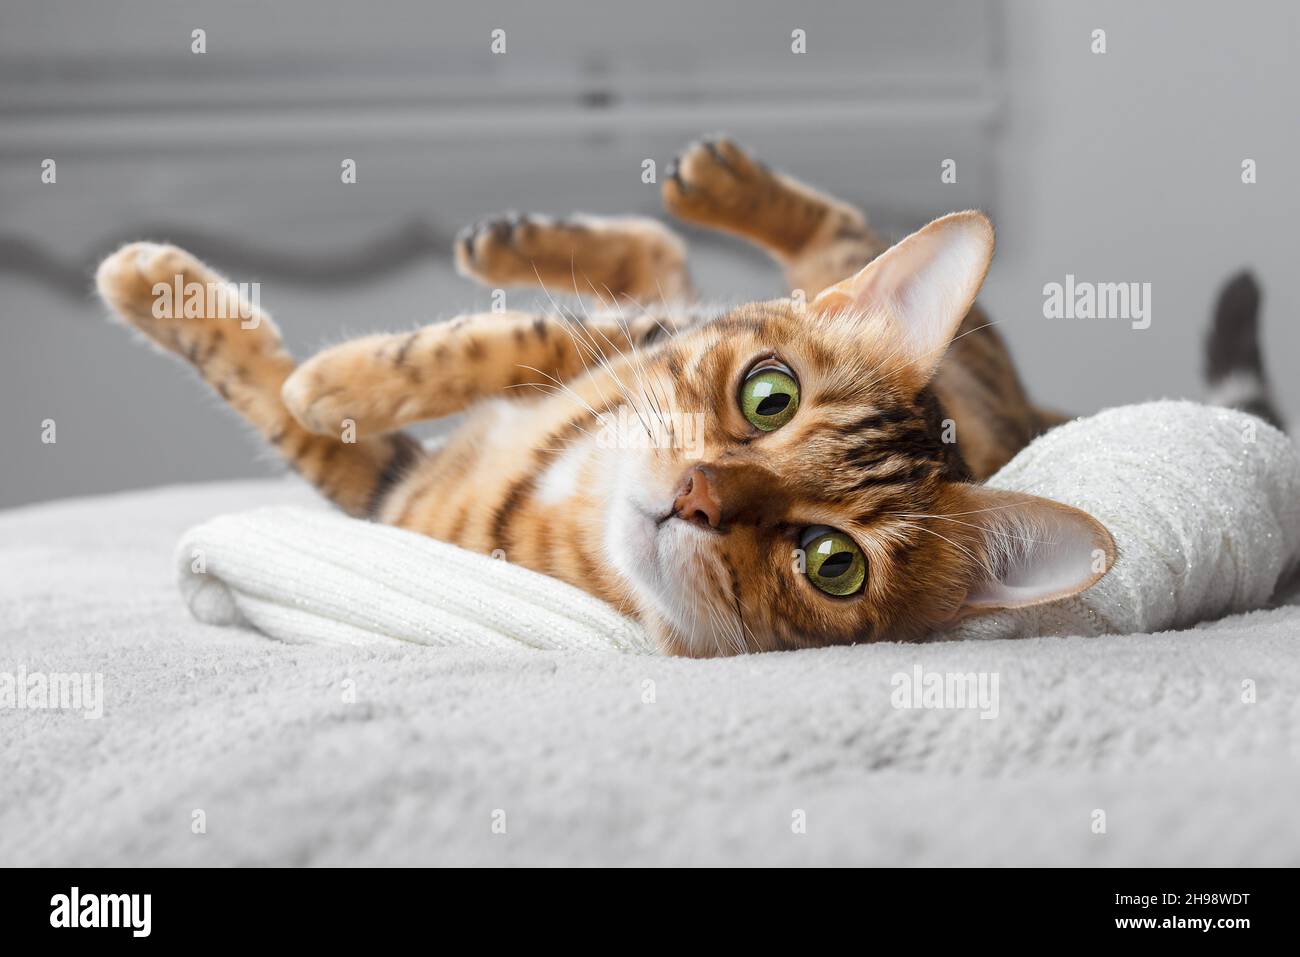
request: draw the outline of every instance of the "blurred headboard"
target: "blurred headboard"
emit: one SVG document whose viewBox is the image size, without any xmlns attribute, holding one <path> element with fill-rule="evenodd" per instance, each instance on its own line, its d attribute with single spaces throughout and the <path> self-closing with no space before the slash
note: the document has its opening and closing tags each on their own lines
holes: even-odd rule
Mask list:
<svg viewBox="0 0 1300 957">
<path fill-rule="evenodd" d="M 375 245 L 441 248 L 458 225 L 497 208 L 656 212 L 657 190 L 641 181 L 643 159 L 665 164 L 681 144 L 702 132 L 729 131 L 772 163 L 860 203 L 888 231 L 956 207 L 994 205 L 991 144 L 1000 105 L 999 6 L 993 1 L 942 0 L 873 6 L 845 0 L 799 6 L 783 0 L 592 5 L 575 0 L 465 4 L 453 10 L 415 0 L 366 3 L 234 0 L 196 11 L 162 0 L 132 0 L 90 5 L 62 0 L 10 0 L 0 36 L 0 187 L 6 211 L 2 265 L 83 278 L 86 261 L 127 232 L 158 231 L 183 239 L 200 230 L 221 246 L 251 242 L 264 268 L 339 278 L 363 274 L 366 251 Z M 63 190 L 42 192 L 38 164 L 56 157 Z M 358 163 L 357 186 L 340 189 L 342 160 Z M 943 159 L 957 161 L 957 183 L 939 182 Z M 205 32 L 206 53 L 190 52 L 195 29 Z M 505 53 L 492 52 L 493 30 L 504 30 Z M 303 254 L 326 256 L 319 271 L 303 263 Z"/>
</svg>

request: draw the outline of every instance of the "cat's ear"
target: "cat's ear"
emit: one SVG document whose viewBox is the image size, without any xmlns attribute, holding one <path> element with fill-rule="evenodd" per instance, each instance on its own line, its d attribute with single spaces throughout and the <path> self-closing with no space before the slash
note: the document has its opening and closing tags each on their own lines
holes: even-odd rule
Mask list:
<svg viewBox="0 0 1300 957">
<path fill-rule="evenodd" d="M 1080 509 L 1036 496 L 976 486 L 963 486 L 960 521 L 977 528 L 983 536 L 983 547 L 970 550 L 983 556 L 979 562 L 972 560 L 975 577 L 963 604 L 962 614 L 1029 606 L 1068 597 L 1091 587 L 1111 569 L 1116 557 L 1115 541 L 1104 525 Z"/>
<path fill-rule="evenodd" d="M 958 327 L 972 305 L 989 266 L 994 251 L 994 232 L 988 217 L 976 210 L 950 214 L 934 221 L 890 248 L 853 276 L 822 291 L 811 303 L 811 310 L 830 314 L 848 310 L 866 312 L 885 310 L 896 325 L 904 355 L 927 377 L 933 372 Z"/>
</svg>

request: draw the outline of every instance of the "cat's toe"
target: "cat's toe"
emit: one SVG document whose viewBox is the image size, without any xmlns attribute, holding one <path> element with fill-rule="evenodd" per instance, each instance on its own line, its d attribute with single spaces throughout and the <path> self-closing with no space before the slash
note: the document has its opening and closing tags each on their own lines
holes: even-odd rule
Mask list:
<svg viewBox="0 0 1300 957">
<path fill-rule="evenodd" d="M 134 242 L 124 246 L 103 260 L 96 273 L 96 285 L 101 295 L 112 303 L 130 305 L 144 293 L 148 293 L 151 287 L 149 264 L 163 247 L 157 244 L 145 242 Z"/>
<path fill-rule="evenodd" d="M 531 222 L 530 218 L 511 212 L 481 220 L 462 229 L 458 235 L 454 246 L 456 266 L 461 273 L 476 278 L 490 278 L 500 266 L 503 258 L 517 259 L 516 239 Z"/>
<path fill-rule="evenodd" d="M 317 400 L 323 391 L 314 370 L 301 365 L 286 379 L 281 388 L 281 400 L 296 421 L 304 428 L 316 434 L 331 434 L 334 430 L 334 423 L 329 420 L 332 410 L 320 408 L 320 404 Z"/>
<path fill-rule="evenodd" d="M 134 242 L 124 246 L 101 262 L 96 274 L 96 285 L 102 297 L 111 305 L 132 316 L 144 312 L 155 318 L 153 306 L 163 285 L 170 292 L 178 286 L 185 289 L 190 283 L 211 284 L 216 281 L 204 265 L 194 257 L 176 246 L 149 242 Z"/>
<path fill-rule="evenodd" d="M 672 160 L 666 170 L 661 192 L 664 204 L 669 211 L 688 219 L 696 218 L 718 210 L 735 208 L 766 170 L 730 138 L 720 135 L 701 139 L 690 144 Z"/>
</svg>

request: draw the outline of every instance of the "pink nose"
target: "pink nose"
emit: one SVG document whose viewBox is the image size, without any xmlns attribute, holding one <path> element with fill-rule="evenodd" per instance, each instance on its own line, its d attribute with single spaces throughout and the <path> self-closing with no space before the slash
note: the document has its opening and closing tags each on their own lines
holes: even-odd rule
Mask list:
<svg viewBox="0 0 1300 957">
<path fill-rule="evenodd" d="M 682 520 L 703 522 L 714 528 L 718 528 L 721 522 L 722 512 L 722 505 L 711 485 L 707 470 L 699 466 L 695 466 L 686 474 L 673 505 L 673 513 Z"/>
</svg>

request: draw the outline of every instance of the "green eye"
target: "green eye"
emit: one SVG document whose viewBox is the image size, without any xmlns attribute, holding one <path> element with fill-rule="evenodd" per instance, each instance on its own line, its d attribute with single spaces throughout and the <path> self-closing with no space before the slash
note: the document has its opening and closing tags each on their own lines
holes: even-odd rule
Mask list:
<svg viewBox="0 0 1300 957">
<path fill-rule="evenodd" d="M 766 432 L 774 431 L 788 422 L 794 415 L 799 405 L 799 386 L 791 373 L 782 367 L 767 366 L 750 373 L 740 389 L 740 406 L 743 415 L 754 427 Z"/>
<path fill-rule="evenodd" d="M 811 583 L 822 592 L 835 596 L 848 596 L 860 590 L 866 578 L 866 564 L 864 555 L 852 539 L 843 533 L 820 525 L 807 530 L 804 535 L 805 573 Z"/>
</svg>

